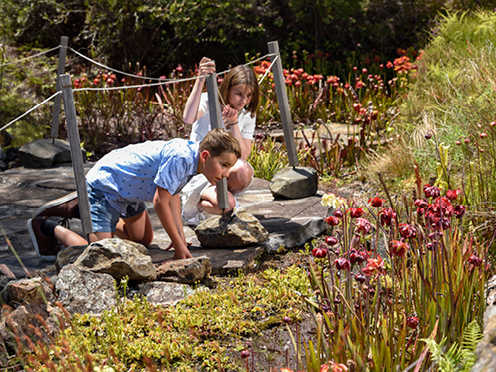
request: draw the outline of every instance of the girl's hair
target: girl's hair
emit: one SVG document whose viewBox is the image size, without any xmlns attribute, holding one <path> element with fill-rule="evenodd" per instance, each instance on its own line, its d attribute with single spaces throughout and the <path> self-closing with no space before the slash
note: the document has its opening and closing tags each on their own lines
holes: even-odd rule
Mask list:
<svg viewBox="0 0 496 372">
<path fill-rule="evenodd" d="M 219 87 L 219 93 L 224 101 L 224 102 L 228 102 L 228 94 L 231 87 L 242 85 L 246 85 L 251 92 L 252 96 L 251 101 L 245 109 L 250 112 L 252 117 L 254 117 L 258 108 L 259 102 L 259 86 L 253 69 L 245 65 L 238 65 L 229 71 Z"/>
</svg>

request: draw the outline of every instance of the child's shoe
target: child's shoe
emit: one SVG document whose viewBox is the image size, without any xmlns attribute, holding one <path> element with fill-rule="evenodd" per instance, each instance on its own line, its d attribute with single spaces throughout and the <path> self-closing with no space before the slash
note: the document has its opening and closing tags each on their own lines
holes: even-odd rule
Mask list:
<svg viewBox="0 0 496 372">
<path fill-rule="evenodd" d="M 72 219 L 74 211 L 78 206 L 78 200 L 76 191 L 57 199 L 51 201 L 38 208 L 33 214 L 33 218 L 39 216 L 44 216 L 48 217 L 53 216 L 62 217 Z"/>
<path fill-rule="evenodd" d="M 32 239 L 35 250 L 42 260 L 49 261 L 53 261 L 57 258 L 57 254 L 60 250 L 60 245 L 57 240 L 48 236 L 44 235 L 41 229 L 41 225 L 47 217 L 35 217 L 28 220 L 27 225 L 28 230 Z"/>
</svg>

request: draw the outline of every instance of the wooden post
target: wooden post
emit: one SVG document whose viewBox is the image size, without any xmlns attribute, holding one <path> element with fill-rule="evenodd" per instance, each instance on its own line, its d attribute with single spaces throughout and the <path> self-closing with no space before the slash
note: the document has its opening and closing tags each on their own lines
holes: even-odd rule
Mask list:
<svg viewBox="0 0 496 372">
<path fill-rule="evenodd" d="M 293 123 L 291 117 L 285 83 L 278 43 L 277 41 L 268 42 L 269 53 L 274 55 L 270 58 L 273 63 L 272 68 L 273 73 L 277 99 L 278 101 L 286 146 L 288 156 L 289 164 L 294 167 L 298 166 L 298 159 L 296 149 L 296 145 L 293 130 Z"/>
<path fill-rule="evenodd" d="M 218 96 L 217 75 L 214 73 L 209 76 L 206 81 L 207 83 L 207 89 L 208 99 L 210 118 L 212 129 L 217 128 L 225 128 L 222 117 L 221 113 L 219 100 Z M 217 183 L 217 198 L 218 204 L 220 209 L 224 210 L 229 208 L 229 203 L 227 191 L 227 179 L 225 178 Z"/>
<path fill-rule="evenodd" d="M 61 40 L 61 47 L 59 51 L 59 56 L 57 73 L 56 86 L 56 92 L 60 91 L 60 85 L 59 76 L 65 73 L 65 65 L 67 49 L 68 41 L 68 37 L 62 35 Z M 59 129 L 59 116 L 60 112 L 62 95 L 57 95 L 54 100 L 53 114 L 51 132 L 51 137 L 55 139 L 58 135 Z"/>
<path fill-rule="evenodd" d="M 68 133 L 73 170 L 74 172 L 79 205 L 80 214 L 83 232 L 87 237 L 89 243 L 89 235 L 93 232 L 92 227 L 89 202 L 86 186 L 83 160 L 80 143 L 80 139 L 77 122 L 76 112 L 70 75 L 65 73 L 64 75 L 60 75 L 59 80 L 62 91 Z"/>
</svg>

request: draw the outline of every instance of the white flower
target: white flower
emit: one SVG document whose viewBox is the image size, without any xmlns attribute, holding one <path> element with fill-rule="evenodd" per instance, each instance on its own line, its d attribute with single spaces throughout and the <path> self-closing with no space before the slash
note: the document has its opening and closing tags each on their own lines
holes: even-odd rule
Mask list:
<svg viewBox="0 0 496 372">
<path fill-rule="evenodd" d="M 321 202 L 322 205 L 327 207 L 336 209 L 340 208 L 344 205 L 346 208 L 346 203 L 345 199 L 339 197 L 334 194 L 330 193 L 326 194 L 323 194 Z"/>
</svg>

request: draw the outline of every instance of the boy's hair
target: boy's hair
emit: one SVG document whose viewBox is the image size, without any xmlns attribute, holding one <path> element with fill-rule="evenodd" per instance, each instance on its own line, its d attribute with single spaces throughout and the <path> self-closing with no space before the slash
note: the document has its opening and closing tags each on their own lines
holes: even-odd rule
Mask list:
<svg viewBox="0 0 496 372">
<path fill-rule="evenodd" d="M 209 131 L 202 141 L 201 141 L 199 149 L 200 153 L 206 150 L 214 157 L 218 156 L 225 152 L 234 153 L 238 160 L 241 156 L 241 148 L 239 142 L 230 132 L 225 129 L 221 128 L 214 128 L 213 130 Z"/>
<path fill-rule="evenodd" d="M 250 103 L 246 106 L 246 110 L 251 113 L 253 118 L 258 108 L 259 102 L 259 87 L 257 79 L 253 69 L 245 65 L 238 65 L 230 70 L 222 82 L 219 88 L 219 94 L 223 97 L 224 102 L 228 103 L 228 94 L 231 87 L 242 85 L 246 85 L 251 92 L 252 95 Z"/>
</svg>

